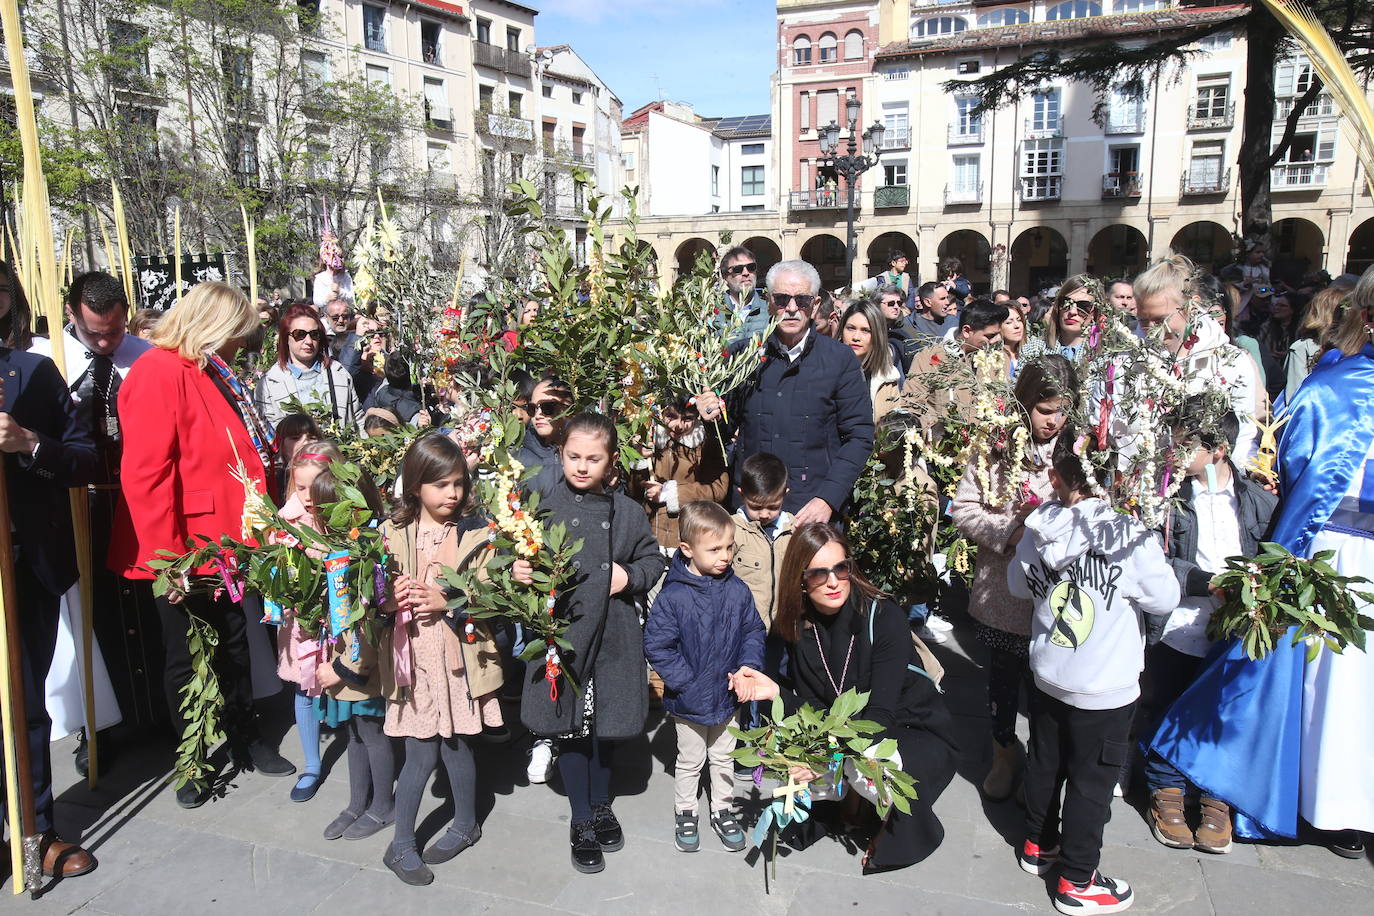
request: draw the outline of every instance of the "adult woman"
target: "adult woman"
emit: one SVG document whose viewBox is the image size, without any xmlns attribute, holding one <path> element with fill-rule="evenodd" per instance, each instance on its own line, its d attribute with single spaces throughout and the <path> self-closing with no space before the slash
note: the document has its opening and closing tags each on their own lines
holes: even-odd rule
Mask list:
<svg viewBox="0 0 1374 916">
<path fill-rule="evenodd" d="M 305 406 L 315 401 L 325 405 L 336 422 L 344 424 L 358 424 L 361 413 L 352 378 L 343 367 L 331 359 L 326 344 L 326 333 L 318 313 L 309 305 L 298 303 L 288 308 L 277 324 L 277 362 L 269 368 L 257 385 L 255 396 L 256 405 L 264 420 L 273 427 L 293 410 L 287 405 L 294 400 Z"/>
<path fill-rule="evenodd" d="M 875 424 L 883 419 L 899 402 L 901 376 L 893 364 L 892 352 L 889 346 L 885 320 L 879 309 L 866 300 L 855 300 L 843 313 L 840 323 L 840 340 L 853 351 L 858 358 L 865 377 L 869 383 Z"/>
<path fill-rule="evenodd" d="M 1271 305 L 1271 313 L 1258 332 L 1262 363 L 1265 369 L 1266 387 L 1272 401 L 1284 390 L 1286 383 L 1284 364 L 1302 318 L 1305 299 L 1295 292 L 1274 296 Z"/>
<path fill-rule="evenodd" d="M 189 535 L 211 537 L 240 536 L 246 487 L 227 471 L 242 464 L 249 484 L 264 493 L 274 475 L 274 438 L 228 365 L 259 321 L 255 308 L 241 292 L 223 283 L 209 282 L 196 286 L 160 320 L 152 339 L 153 347 L 136 362 L 121 386 L 118 409 L 125 442 L 121 462 L 122 495 L 109 560 L 112 569 L 130 579 L 153 579 L 147 563 L 160 549 L 183 554 Z M 234 757 L 273 777 L 292 774 L 295 768 L 260 737 L 253 717 L 249 651 L 244 610 L 225 590 L 192 587 L 157 598 L 166 654 L 164 682 L 174 726 L 181 735 L 187 726 L 180 713 L 181 691 L 194 675 L 188 640 L 188 612 L 211 626 L 219 637 L 213 660 L 224 697 L 223 722 Z M 205 801 L 206 790 L 189 782 L 176 791 L 178 804 L 195 808 Z M 195 571 L 197 576 L 214 576 L 216 570 L 208 565 Z"/>
<path fill-rule="evenodd" d="M 1321 353 L 1321 339 L 1332 323 L 1338 306 L 1350 294 L 1352 286 L 1339 283 L 1321 291 L 1311 299 L 1305 312 L 1298 324 L 1293 341 L 1284 362 L 1285 388 L 1286 398 L 1291 400 L 1298 387 L 1311 371 Z"/>
<path fill-rule="evenodd" d="M 905 613 L 873 587 L 855 567 L 845 537 L 825 523 L 808 523 L 797 529 L 783 559 L 774 632 L 787 643 L 789 678 L 783 687 L 769 677 L 744 666 L 730 679 L 740 701 L 767 700 L 779 695 L 790 713 L 807 704 L 826 708 L 848 689 L 871 693 L 868 703 L 857 717 L 878 723 L 883 729 L 874 740 L 896 739 L 903 769 L 917 779 L 919 796 L 908 816 L 893 810 L 872 842 L 865 864 L 866 871 L 881 871 L 908 866 L 924 860 L 939 847 L 945 831 L 933 811 L 934 804 L 954 774 L 956 759 L 949 711 L 914 646 Z M 803 770 L 793 774 L 805 782 L 815 778 L 816 774 Z"/>
<path fill-rule="evenodd" d="M 567 419 L 566 414 L 572 402 L 572 392 L 565 383 L 553 376 L 545 376 L 533 382 L 525 409 L 529 417 L 524 442 L 516 457 L 527 467 L 538 466 L 560 468 L 561 462 L 558 455 L 557 444 Z"/>
<path fill-rule="evenodd" d="M 1326 834 L 1328 846 L 1343 857 L 1365 858 L 1359 831 L 1374 832 L 1374 789 L 1367 767 L 1374 754 L 1374 656 L 1354 650 L 1337 655 L 1323 647 L 1309 662 L 1307 645 L 1294 646 L 1287 636 L 1274 639 L 1274 651 L 1261 662 L 1250 662 L 1234 639 L 1169 711 L 1154 738 L 1152 747 L 1211 794 L 1236 809 L 1236 833 L 1244 837 L 1297 836 L 1300 818 Z M 1330 563 L 1341 575 L 1367 575 L 1374 562 L 1374 516 L 1367 497 L 1374 463 L 1374 271 L 1371 267 L 1359 280 L 1338 333 L 1331 336 L 1338 348 L 1325 355 L 1291 399 L 1278 447 L 1282 501 L 1272 539 L 1299 556 L 1334 550 Z M 1373 609 L 1367 604 L 1358 609 L 1367 616 Z"/>
<path fill-rule="evenodd" d="M 1102 288 L 1098 281 L 1086 274 L 1079 274 L 1069 278 L 1060 286 L 1049 311 L 1043 340 L 1032 339 L 1026 342 L 1021 355 L 1028 358 L 1045 353 L 1057 353 L 1064 356 L 1072 362 L 1077 361 L 1083 352 L 1087 330 L 1104 305 Z"/>
<path fill-rule="evenodd" d="M 1022 351 L 1027 337 L 1025 319 L 1019 308 L 1009 307 L 1007 319 L 1002 322 L 1000 337 L 1002 345 L 1007 362 L 1009 374 L 1014 377 L 1018 374 L 1022 361 Z"/>
</svg>

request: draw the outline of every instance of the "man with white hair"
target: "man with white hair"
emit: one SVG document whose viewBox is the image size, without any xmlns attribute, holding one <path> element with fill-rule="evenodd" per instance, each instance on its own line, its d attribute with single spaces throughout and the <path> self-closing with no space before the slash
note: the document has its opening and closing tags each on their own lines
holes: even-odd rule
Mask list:
<svg viewBox="0 0 1374 916">
<path fill-rule="evenodd" d="M 875 443 L 869 387 L 853 350 L 835 340 L 812 331 L 812 310 L 819 298 L 821 280 L 813 266 L 797 259 L 773 265 L 766 277 L 769 313 L 779 321 L 762 354 L 760 368 L 744 386 L 730 394 L 730 415 L 739 424 L 734 453 L 736 478 L 744 460 L 757 453 L 771 453 L 782 459 L 789 469 L 788 492 L 782 508 L 795 516 L 797 523 L 826 522 L 848 501 Z M 703 420 L 715 420 L 721 417 L 721 400 L 711 391 L 698 396 L 698 407 Z"/>
</svg>

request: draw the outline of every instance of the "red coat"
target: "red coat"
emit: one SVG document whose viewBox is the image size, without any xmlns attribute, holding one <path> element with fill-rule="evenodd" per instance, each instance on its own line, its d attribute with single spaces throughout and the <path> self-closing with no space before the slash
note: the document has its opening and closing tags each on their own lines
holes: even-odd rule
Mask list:
<svg viewBox="0 0 1374 916">
<path fill-rule="evenodd" d="M 200 533 L 216 539 L 227 533 L 239 539 L 245 490 L 230 472 L 237 464 L 235 450 L 260 492 L 268 492 L 263 464 L 240 417 L 205 370 L 171 350 L 154 347 L 134 364 L 119 389 L 117 406 L 123 438 L 121 469 L 121 497 L 115 519 L 108 564 L 115 573 L 134 579 L 154 578 L 143 565 L 159 548 L 185 554 L 187 536 Z"/>
</svg>

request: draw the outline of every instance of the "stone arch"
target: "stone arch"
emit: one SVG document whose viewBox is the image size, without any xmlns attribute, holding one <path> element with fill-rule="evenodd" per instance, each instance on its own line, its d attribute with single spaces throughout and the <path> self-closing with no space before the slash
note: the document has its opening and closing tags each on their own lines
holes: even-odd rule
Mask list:
<svg viewBox="0 0 1374 916">
<path fill-rule="evenodd" d="M 1361 274 L 1374 263 L 1374 218 L 1364 220 L 1351 234 L 1348 245 L 1344 268 L 1345 272 Z"/>
<path fill-rule="evenodd" d="M 897 231 L 889 231 L 876 236 L 867 246 L 867 263 L 865 277 L 875 277 L 888 269 L 888 257 L 892 250 L 900 250 L 906 253 L 908 260 L 908 272 L 915 282 L 919 275 L 919 250 L 917 244 L 907 234 Z"/>
<path fill-rule="evenodd" d="M 778 244 L 766 236 L 754 236 L 745 240 L 742 245 L 747 248 L 754 254 L 758 268 L 757 277 L 759 286 L 763 287 L 763 282 L 769 268 L 783 259 L 781 250 Z"/>
<path fill-rule="evenodd" d="M 828 233 L 820 233 L 810 237 L 802 246 L 800 258 L 814 266 L 820 275 L 823 288 L 834 290 L 846 284 L 846 253 L 844 241 L 836 236 Z"/>
<path fill-rule="evenodd" d="M 1278 220 L 1273 224 L 1272 233 L 1273 249 L 1270 253 L 1272 279 L 1284 281 L 1294 286 L 1298 286 L 1304 273 L 1323 268 L 1325 239 L 1322 230 L 1314 223 L 1304 218 L 1292 217 Z"/>
<path fill-rule="evenodd" d="M 1148 243 L 1143 233 L 1132 225 L 1114 224 L 1101 229 L 1091 240 L 1088 251 L 1087 272 L 1104 279 L 1130 278 L 1141 272 L 1146 265 L 1148 253 Z"/>
<path fill-rule="evenodd" d="M 970 229 L 961 229 L 952 232 L 943 238 L 939 244 L 937 262 L 947 256 L 957 257 L 961 263 L 962 275 L 968 279 L 974 294 L 987 294 L 991 292 L 991 247 L 986 237 L 979 231 Z M 936 279 L 934 274 L 928 279 Z"/>
<path fill-rule="evenodd" d="M 1014 296 L 1034 294 L 1042 289 L 1056 285 L 1066 278 L 1068 271 L 1068 247 L 1063 235 L 1055 229 L 1045 226 L 1034 226 L 1021 232 L 1012 243 L 1010 254 L 1008 289 Z"/>
<path fill-rule="evenodd" d="M 688 276 L 694 269 L 701 254 L 705 253 L 714 259 L 716 250 L 715 246 L 705 239 L 694 237 L 686 240 L 679 244 L 675 252 L 674 259 L 676 267 L 675 280 Z"/>
<path fill-rule="evenodd" d="M 1173 237 L 1169 245 L 1172 251 L 1187 256 L 1201 267 L 1214 272 L 1232 262 L 1234 258 L 1232 233 L 1220 224 L 1210 221 L 1197 221 L 1183 226 Z"/>
</svg>

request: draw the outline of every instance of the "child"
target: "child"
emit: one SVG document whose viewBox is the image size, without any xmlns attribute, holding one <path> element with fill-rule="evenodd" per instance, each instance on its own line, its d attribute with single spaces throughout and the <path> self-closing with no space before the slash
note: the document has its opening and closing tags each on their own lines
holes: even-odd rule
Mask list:
<svg viewBox="0 0 1374 916">
<path fill-rule="evenodd" d="M 662 574 L 665 566 L 642 509 L 625 495 L 606 491 L 605 483 L 617 464 L 618 439 L 614 422 L 601 414 L 583 413 L 571 418 L 563 430 L 560 477 L 547 479 L 541 506 L 547 525 L 566 524 L 570 538 L 584 540 L 575 562 L 575 588 L 559 590 L 555 613 L 569 623 L 565 636 L 572 646 L 560 659 L 578 686 L 577 692 L 560 683 L 556 692 L 546 680 L 543 655 L 528 664 L 521 711 L 523 722 L 534 735 L 560 738 L 559 769 L 571 809 L 570 843 L 573 866 L 583 874 L 604 870 L 604 852 L 623 849 L 623 833 L 609 803 L 611 759 L 615 741 L 641 736 L 649 708 L 642 633 L 635 605 Z M 523 584 L 532 584 L 533 567 L 521 559 L 512 566 L 512 575 Z"/>
<path fill-rule="evenodd" d="M 1223 570 L 1228 556 L 1254 556 L 1267 536 L 1278 498 L 1238 473 L 1229 456 L 1239 433 L 1239 421 L 1231 411 L 1222 416 L 1214 429 L 1200 429 L 1196 402 L 1184 403 L 1178 435 L 1196 446 L 1171 519 L 1166 553 L 1184 597 L 1163 626 L 1162 640 L 1147 650 L 1146 695 L 1150 707 L 1148 719 L 1153 725 L 1196 678 L 1211 647 L 1205 631 L 1212 611 L 1219 603 L 1210 583 L 1213 575 Z M 1150 824 L 1153 835 L 1162 845 L 1221 854 L 1229 851 L 1233 842 L 1229 805 L 1204 794 L 1200 800 L 1200 824 L 1196 834 L 1188 828 L 1185 797 L 1198 791 L 1179 770 L 1154 751 L 1147 752 L 1145 777 L 1151 793 Z"/>
<path fill-rule="evenodd" d="M 722 446 L 714 428 L 703 424 L 695 407 L 683 396 L 662 405 L 658 422 L 654 427 L 650 478 L 644 483 L 642 491 L 652 530 L 659 545 L 669 553 L 677 548 L 680 539 L 678 529 L 680 507 L 697 500 L 720 502 L 728 494 L 729 478 Z"/>
<path fill-rule="evenodd" d="M 375 834 L 394 821 L 393 779 L 396 771 L 390 739 L 384 734 L 385 700 L 382 693 L 377 647 L 350 630 L 342 641 L 329 640 L 316 670 L 316 680 L 322 691 L 316 702 L 317 718 L 330 728 L 339 728 L 346 747 L 349 778 L 349 805 L 324 829 L 323 838 L 359 840 Z M 314 513 L 339 499 L 332 470 L 323 470 L 314 480 L 309 491 Z M 365 472 L 357 485 L 378 519 L 384 512 L 376 488 Z M 359 649 L 357 661 L 352 660 L 355 641 Z"/>
<path fill-rule="evenodd" d="M 778 572 L 795 527 L 795 517 L 781 509 L 789 489 L 787 465 L 778 457 L 765 452 L 746 458 L 741 468 L 737 491 L 740 507 L 732 518 L 735 526 L 734 571 L 749 588 L 765 629 L 771 629 L 779 587 Z"/>
<path fill-rule="evenodd" d="M 1093 437 L 1076 438 L 1069 426 L 1055 444 L 1050 475 L 1056 498 L 1031 512 L 1007 575 L 1012 596 L 1034 600 L 1029 664 L 1035 683 L 1031 695 L 1031 750 L 1025 777 L 1027 837 L 1018 857 L 1023 871 L 1043 876 L 1059 861 L 1061 870 L 1053 905 L 1062 913 L 1119 912 L 1134 903 L 1128 884 L 1098 874 L 1103 829 L 1109 818 L 1115 780 L 1128 751 L 1129 733 L 1144 658 L 1143 614 L 1166 615 L 1178 605 L 1179 587 L 1153 534 L 1094 495 L 1084 465 Z M 1063 785 L 1062 849 L 1056 792 Z"/>
<path fill-rule="evenodd" d="M 1050 457 L 1078 387 L 1074 370 L 1067 358 L 1053 353 L 1027 363 L 1018 379 L 1013 393 L 1030 427 L 1032 444 L 1023 467 L 1008 467 L 1005 458 L 989 467 L 986 478 L 992 492 L 985 494 L 976 467 L 966 469 L 950 505 L 951 518 L 959 532 L 979 546 L 978 560 L 968 608 L 975 621 L 977 639 L 989 648 L 987 700 L 992 729 L 992 766 L 981 787 L 990 800 L 1001 801 L 1011 797 L 1022 765 L 1022 748 L 1015 734 L 1021 684 L 1028 683 L 1028 652 L 1032 612 L 1031 602 L 1012 598 L 1007 592 L 1007 569 L 1015 549 L 1024 534 L 1023 522 L 1029 513 L 1053 495 L 1049 479 Z"/>
<path fill-rule="evenodd" d="M 765 632 L 748 587 L 731 570 L 735 526 L 729 513 L 715 502 L 697 501 L 684 506 L 677 521 L 681 539 L 663 587 L 653 605 L 644 633 L 644 649 L 649 662 L 665 682 L 664 708 L 673 719 L 677 735 L 675 844 L 683 853 L 699 850 L 697 803 L 701 771 L 709 755 L 711 825 L 728 851 L 745 849 L 745 834 L 733 812 L 734 765 L 730 754 L 737 742 L 729 730 L 737 706 L 727 678 L 742 666 L 762 670 Z"/>
<path fill-rule="evenodd" d="M 293 802 L 304 803 L 314 798 L 321 783 L 320 727 L 315 708 L 315 697 L 319 690 L 308 667 L 315 648 L 314 641 L 309 639 L 297 624 L 293 613 L 286 608 L 277 635 L 278 675 L 282 681 L 295 685 L 294 715 L 304 759 L 302 771 L 289 795 Z M 311 494 L 313 482 L 342 456 L 333 442 L 318 440 L 302 441 L 294 451 L 288 470 L 289 478 L 288 498 L 281 510 L 281 516 L 287 522 L 319 532 L 323 530 Z"/>
<path fill-rule="evenodd" d="M 395 836 L 382 861 L 406 884 L 423 885 L 434 881 L 428 865 L 444 863 L 478 841 L 481 832 L 475 816 L 475 764 L 469 739 L 487 727 L 503 725 L 497 694 L 503 681 L 499 652 L 484 626 L 475 626 L 473 643 L 463 638 L 467 617 L 447 610 L 450 595 L 437 584 L 443 567 L 458 570 L 485 565 L 489 557 L 485 520 L 465 515 L 472 487 L 461 447 L 443 435 L 431 434 L 412 442 L 402 463 L 403 492 L 390 520 L 382 529 L 394 563 L 391 644 L 382 646 L 383 683 L 388 699 L 385 734 L 405 738 L 405 761 L 396 787 Z M 423 791 L 441 756 L 449 778 L 455 817 L 447 832 L 421 855 L 416 847 L 415 826 Z"/>
</svg>

